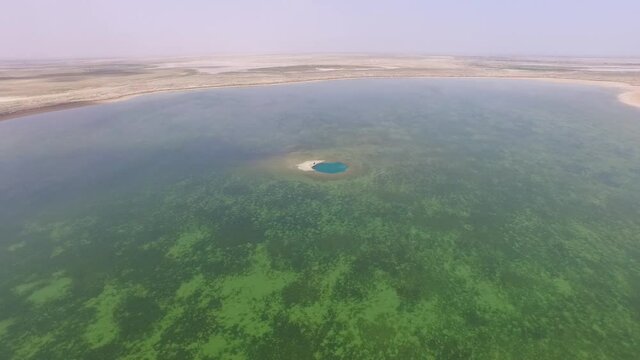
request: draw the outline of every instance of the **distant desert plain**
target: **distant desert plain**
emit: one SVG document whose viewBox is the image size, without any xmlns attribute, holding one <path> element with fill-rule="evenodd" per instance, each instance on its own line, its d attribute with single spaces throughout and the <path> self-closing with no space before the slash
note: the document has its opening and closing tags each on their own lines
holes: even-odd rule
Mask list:
<svg viewBox="0 0 640 360">
<path fill-rule="evenodd" d="M 304 55 L 233 55 L 180 58 L 57 60 L 39 61 L 0 60 L 0 120 L 41 112 L 123 99 L 138 95 L 159 92 L 235 86 L 251 86 L 326 80 L 366 78 L 438 77 L 459 77 L 533 79 L 591 84 L 619 88 L 619 100 L 627 105 L 640 107 L 640 59 L 589 58 L 499 57 L 477 57 L 346 54 L 326 55 L 308 54 Z"/>
</svg>

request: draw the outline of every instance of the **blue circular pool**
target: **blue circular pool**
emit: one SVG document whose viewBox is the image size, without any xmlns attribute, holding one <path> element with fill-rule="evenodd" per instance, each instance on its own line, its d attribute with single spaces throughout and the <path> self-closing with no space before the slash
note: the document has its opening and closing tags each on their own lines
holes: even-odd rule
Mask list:
<svg viewBox="0 0 640 360">
<path fill-rule="evenodd" d="M 341 162 L 323 162 L 313 166 L 313 170 L 317 172 L 328 174 L 336 174 L 345 172 L 348 168 L 347 165 Z"/>
</svg>

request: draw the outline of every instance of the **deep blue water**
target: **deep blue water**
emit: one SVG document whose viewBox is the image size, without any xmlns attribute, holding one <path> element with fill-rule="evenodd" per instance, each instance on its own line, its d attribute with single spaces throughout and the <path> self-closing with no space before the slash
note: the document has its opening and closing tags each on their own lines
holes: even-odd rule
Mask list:
<svg viewBox="0 0 640 360">
<path fill-rule="evenodd" d="M 318 172 L 329 174 L 334 174 L 341 173 L 345 172 L 348 168 L 349 167 L 345 164 L 341 162 L 323 162 L 313 166 L 314 170 Z"/>
</svg>

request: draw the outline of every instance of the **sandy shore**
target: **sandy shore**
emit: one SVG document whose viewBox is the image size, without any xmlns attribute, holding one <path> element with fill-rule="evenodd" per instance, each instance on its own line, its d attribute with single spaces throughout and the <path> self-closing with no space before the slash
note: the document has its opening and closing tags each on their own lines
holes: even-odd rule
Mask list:
<svg viewBox="0 0 640 360">
<path fill-rule="evenodd" d="M 618 96 L 619 101 L 620 101 L 625 104 L 636 107 L 640 108 L 640 88 L 636 88 L 632 90 L 622 93 Z"/>
<path fill-rule="evenodd" d="M 314 55 L 217 56 L 188 59 L 98 60 L 32 63 L 12 62 L 0 62 L 0 120 L 8 119 L 31 114 L 105 102 L 124 100 L 136 96 L 158 92 L 190 90 L 221 87 L 254 86 L 333 80 L 367 78 L 476 78 L 529 79 L 597 85 L 619 89 L 621 103 L 640 108 L 640 59 L 493 58 L 425 56 L 330 55 Z"/>
</svg>

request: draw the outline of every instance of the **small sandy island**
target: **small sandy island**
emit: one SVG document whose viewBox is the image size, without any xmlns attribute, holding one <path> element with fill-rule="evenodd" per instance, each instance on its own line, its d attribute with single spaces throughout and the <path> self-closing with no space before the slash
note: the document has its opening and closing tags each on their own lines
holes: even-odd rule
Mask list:
<svg viewBox="0 0 640 360">
<path fill-rule="evenodd" d="M 323 162 L 326 160 L 310 160 L 302 162 L 296 165 L 299 170 L 308 172 L 310 171 L 314 171 L 313 167 L 318 164 Z"/>
</svg>

